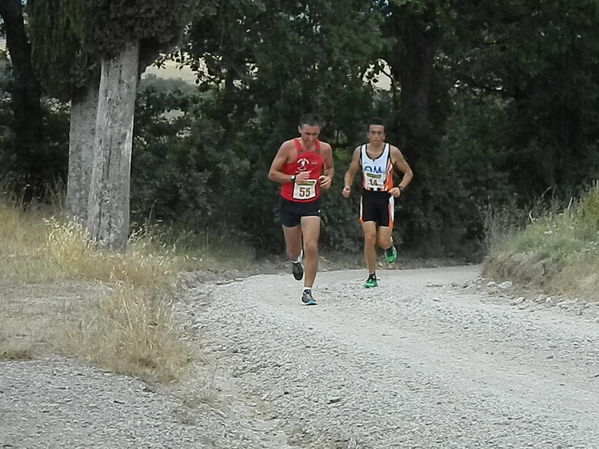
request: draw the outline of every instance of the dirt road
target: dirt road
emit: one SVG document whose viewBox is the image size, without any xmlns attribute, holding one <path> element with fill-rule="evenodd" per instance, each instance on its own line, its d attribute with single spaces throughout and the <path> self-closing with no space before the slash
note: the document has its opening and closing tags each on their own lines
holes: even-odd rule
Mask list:
<svg viewBox="0 0 599 449">
<path fill-rule="evenodd" d="M 479 266 L 428 269 L 381 271 L 379 288 L 363 289 L 364 270 L 320 272 L 314 293 L 320 304 L 309 308 L 300 304 L 301 285 L 290 274 L 260 275 L 224 285 L 206 284 L 187 290 L 177 305 L 177 315 L 192 343 L 202 350 L 203 360 L 180 386 L 148 390 L 142 383 L 60 359 L 0 363 L 0 447 L 130 447 L 316 449 L 391 448 L 599 448 L 599 314 L 596 307 L 541 297 L 527 300 L 511 298 L 509 291 L 494 295 L 470 285 L 479 274 Z"/>
<path fill-rule="evenodd" d="M 511 304 L 509 300 L 462 288 L 479 274 L 479 266 L 381 272 L 379 289 L 363 289 L 363 271 L 338 271 L 319 274 L 315 292 L 320 304 L 314 308 L 299 305 L 300 285 L 289 275 L 259 276 L 216 289 L 200 316 L 203 329 L 225 353 L 234 353 L 236 381 L 246 395 L 252 396 L 264 406 L 265 416 L 277 419 L 294 446 L 321 448 L 446 448 L 599 447 L 599 325 L 594 314 L 533 303 Z"/>
</svg>

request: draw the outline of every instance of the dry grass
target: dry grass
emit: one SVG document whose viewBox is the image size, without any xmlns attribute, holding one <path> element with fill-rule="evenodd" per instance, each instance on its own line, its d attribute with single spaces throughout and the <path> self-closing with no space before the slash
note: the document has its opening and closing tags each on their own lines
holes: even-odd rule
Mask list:
<svg viewBox="0 0 599 449">
<path fill-rule="evenodd" d="M 19 323 L 13 321 L 9 321 L 5 316 L 0 316 L 0 359 L 17 360 L 30 359 L 33 355 L 32 343 L 27 334 L 20 329 Z"/>
<path fill-rule="evenodd" d="M 38 213 L 27 212 L 7 201 L 0 201 L 0 278 L 4 284 L 0 288 L 0 358 L 27 358 L 39 351 L 54 350 L 84 358 L 116 372 L 131 374 L 152 381 L 167 381 L 176 379 L 189 360 L 189 351 L 182 342 L 171 315 L 172 284 L 175 274 L 190 263 L 174 255 L 174 250 L 159 245 L 149 236 L 133 236 L 127 254 L 118 254 L 100 250 L 87 242 L 83 230 L 80 226 Z"/>
<path fill-rule="evenodd" d="M 68 223 L 52 217 L 46 218 L 38 214 L 25 212 L 0 202 L 0 255 L 6 260 L 0 263 L 0 279 L 24 282 L 41 282 L 67 279 L 76 280 L 96 280 L 113 283 L 122 282 L 126 284 L 146 286 L 163 283 L 179 269 L 178 260 L 170 254 L 168 248 L 157 248 L 151 238 L 132 237 L 127 253 L 123 254 L 109 252 L 96 248 L 87 241 L 82 227 L 74 223 Z"/>
<path fill-rule="evenodd" d="M 553 210 L 542 217 L 534 220 L 526 227 L 492 248 L 485 265 L 485 273 L 497 279 L 511 279 L 526 285 L 543 289 L 548 292 L 568 296 L 577 296 L 598 301 L 599 278 L 599 185 L 591 189 L 576 204 L 570 204 L 559 213 Z"/>
<path fill-rule="evenodd" d="M 67 352 L 109 368 L 113 371 L 161 382 L 176 380 L 190 359 L 190 353 L 181 340 L 172 318 L 167 296 L 157 291 L 152 292 L 130 286 L 119 286 L 115 291 L 100 302 L 98 307 L 81 313 L 81 319 L 65 333 L 60 341 L 61 348 Z"/>
</svg>

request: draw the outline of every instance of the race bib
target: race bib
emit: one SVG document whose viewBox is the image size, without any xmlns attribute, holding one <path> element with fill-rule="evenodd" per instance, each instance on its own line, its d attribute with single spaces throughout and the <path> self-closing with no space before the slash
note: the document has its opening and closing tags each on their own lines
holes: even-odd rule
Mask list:
<svg viewBox="0 0 599 449">
<path fill-rule="evenodd" d="M 384 182 L 385 180 L 383 175 L 381 174 L 371 173 L 367 172 L 365 173 L 366 177 L 366 187 L 370 189 L 379 188 L 383 188 L 384 186 Z"/>
<path fill-rule="evenodd" d="M 294 185 L 293 192 L 293 198 L 300 200 L 307 200 L 316 197 L 316 184 L 317 180 L 313 179 L 309 179 L 305 181 L 296 181 Z"/>
</svg>

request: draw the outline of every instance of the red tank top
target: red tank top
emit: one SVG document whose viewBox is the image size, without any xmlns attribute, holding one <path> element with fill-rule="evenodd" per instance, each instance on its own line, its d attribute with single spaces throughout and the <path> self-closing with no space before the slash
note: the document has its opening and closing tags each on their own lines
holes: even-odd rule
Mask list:
<svg viewBox="0 0 599 449">
<path fill-rule="evenodd" d="M 303 171 L 310 171 L 310 179 L 305 182 L 286 183 L 282 184 L 280 194 L 286 200 L 297 202 L 308 202 L 315 201 L 320 196 L 319 178 L 322 173 L 324 163 L 320 151 L 320 141 L 316 140 L 314 151 L 305 151 L 302 147 L 298 138 L 294 139 L 295 148 L 297 153 L 296 160 L 290 163 L 285 164 L 282 169 L 283 173 L 290 175 L 296 175 Z"/>
</svg>

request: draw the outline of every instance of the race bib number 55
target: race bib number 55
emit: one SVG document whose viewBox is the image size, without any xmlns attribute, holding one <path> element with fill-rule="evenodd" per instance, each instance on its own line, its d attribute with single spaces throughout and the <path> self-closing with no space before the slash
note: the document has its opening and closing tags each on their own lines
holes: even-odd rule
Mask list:
<svg viewBox="0 0 599 449">
<path fill-rule="evenodd" d="M 317 180 L 313 179 L 311 179 L 304 181 L 298 181 L 294 184 L 293 193 L 293 198 L 300 200 L 305 200 L 313 198 L 316 196 L 316 184 Z"/>
</svg>

